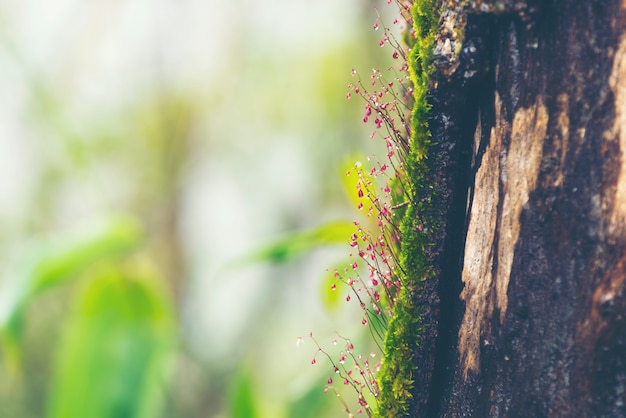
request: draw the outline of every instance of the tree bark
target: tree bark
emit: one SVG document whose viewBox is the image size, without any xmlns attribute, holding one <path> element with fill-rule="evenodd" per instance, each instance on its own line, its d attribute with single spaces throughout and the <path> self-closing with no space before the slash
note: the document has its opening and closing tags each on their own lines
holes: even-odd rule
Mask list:
<svg viewBox="0 0 626 418">
<path fill-rule="evenodd" d="M 423 300 L 437 301 L 438 306 L 427 308 L 438 316 L 424 345 L 430 349 L 418 356 L 419 377 L 416 384 L 415 416 L 444 417 L 626 417 L 626 0 L 548 0 L 520 2 L 485 2 L 496 6 L 449 6 L 444 10 L 435 51 L 435 64 L 439 71 L 432 89 L 432 130 L 435 151 L 450 153 L 442 173 L 447 180 L 447 225 L 436 285 L 428 286 Z M 462 40 L 456 27 L 465 28 Z"/>
</svg>

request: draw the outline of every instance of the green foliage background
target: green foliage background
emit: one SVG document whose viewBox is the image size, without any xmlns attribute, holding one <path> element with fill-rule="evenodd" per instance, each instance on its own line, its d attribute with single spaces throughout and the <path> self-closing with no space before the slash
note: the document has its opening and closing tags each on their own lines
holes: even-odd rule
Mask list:
<svg viewBox="0 0 626 418">
<path fill-rule="evenodd" d="M 270 6 L 266 2 L 236 1 L 218 6 L 204 2 L 101 2 L 22 2 L 18 6 L 0 5 L 0 85 L 5 93 L 0 100 L 0 165 L 4 181 L 0 192 L 0 417 L 22 418 L 145 417 L 342 417 L 344 409 L 322 391 L 326 368 L 308 368 L 314 348 L 306 345 L 296 350 L 295 338 L 314 329 L 331 335 L 335 326 L 352 333 L 356 341 L 367 340 L 357 312 L 344 305 L 341 293 L 329 291 L 323 268 L 345 263 L 353 204 L 340 181 L 346 162 L 377 151 L 369 139 L 370 127 L 361 126 L 363 103 L 344 100 L 351 68 L 385 67 L 392 51 L 377 49 L 378 35 L 370 29 L 376 17 L 367 1 L 317 2 L 305 11 L 286 1 Z"/>
</svg>

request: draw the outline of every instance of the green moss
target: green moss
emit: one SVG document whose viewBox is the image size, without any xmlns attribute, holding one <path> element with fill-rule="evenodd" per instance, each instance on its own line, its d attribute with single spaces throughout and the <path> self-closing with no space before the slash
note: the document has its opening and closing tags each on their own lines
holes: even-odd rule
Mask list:
<svg viewBox="0 0 626 418">
<path fill-rule="evenodd" d="M 409 70 L 414 90 L 415 103 L 413 109 L 411 122 L 412 128 L 412 152 L 419 160 L 427 156 L 430 143 L 430 134 L 428 128 L 428 119 L 429 107 L 426 100 L 430 80 L 434 71 L 432 66 L 434 41 L 437 30 L 439 16 L 437 2 L 432 0 L 416 0 L 411 7 L 415 37 L 414 43 L 411 47 L 409 63 Z"/>
<path fill-rule="evenodd" d="M 432 65 L 432 53 L 439 15 L 437 0 L 416 0 L 411 7 L 415 37 L 407 42 L 411 50 L 409 64 L 410 76 L 413 84 L 415 100 L 412 113 L 411 124 L 412 128 L 411 147 L 406 163 L 408 186 L 405 198 L 412 203 L 404 215 L 401 226 L 402 246 L 397 274 L 402 278 L 403 285 L 394 305 L 393 316 L 389 323 L 384 343 L 384 359 L 378 378 L 381 391 L 379 396 L 376 417 L 401 417 L 410 416 L 410 404 L 413 388 L 414 357 L 418 348 L 423 325 L 419 308 L 415 304 L 413 295 L 421 290 L 423 281 L 431 277 L 433 273 L 425 250 L 431 243 L 432 231 L 439 227 L 435 209 L 432 205 L 432 188 L 428 181 L 431 168 L 436 162 L 436 157 L 428 155 L 431 139 L 428 123 L 430 107 L 427 102 L 430 80 L 434 72 Z"/>
</svg>

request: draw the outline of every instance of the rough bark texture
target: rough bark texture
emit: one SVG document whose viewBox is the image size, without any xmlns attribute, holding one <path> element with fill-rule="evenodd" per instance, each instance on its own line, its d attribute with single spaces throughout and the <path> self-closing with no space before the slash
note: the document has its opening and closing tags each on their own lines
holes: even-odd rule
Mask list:
<svg viewBox="0 0 626 418">
<path fill-rule="evenodd" d="M 424 336 L 427 349 L 418 359 L 421 367 L 416 387 L 415 417 L 626 417 L 626 36 L 626 0 L 549 0 L 510 5 L 496 13 L 479 13 L 479 9 L 445 9 L 436 51 L 436 64 L 441 72 L 433 87 L 432 129 L 437 152 L 443 152 L 445 165 L 439 175 L 449 193 L 441 200 L 449 207 L 437 279 L 425 290 L 434 294 L 421 297 L 436 304 L 428 308 L 431 331 Z M 466 34 L 461 40 L 453 27 L 461 20 Z"/>
</svg>

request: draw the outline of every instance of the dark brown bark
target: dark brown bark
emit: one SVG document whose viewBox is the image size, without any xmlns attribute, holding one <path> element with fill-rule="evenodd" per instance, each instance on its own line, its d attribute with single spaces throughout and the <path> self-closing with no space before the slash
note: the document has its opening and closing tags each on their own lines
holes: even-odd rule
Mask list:
<svg viewBox="0 0 626 418">
<path fill-rule="evenodd" d="M 626 0 L 575 1 L 536 1 L 499 14 L 468 12 L 458 18 L 466 29 L 459 59 L 446 57 L 444 44 L 454 35 L 442 24 L 435 63 L 441 71 L 433 92 L 433 133 L 436 144 L 455 144 L 448 170 L 450 210 L 442 265 L 436 290 L 438 303 L 435 348 L 424 357 L 422 373 L 430 375 L 427 404 L 418 406 L 415 416 L 478 417 L 626 417 L 626 36 Z"/>
</svg>

